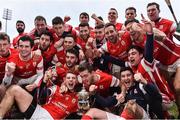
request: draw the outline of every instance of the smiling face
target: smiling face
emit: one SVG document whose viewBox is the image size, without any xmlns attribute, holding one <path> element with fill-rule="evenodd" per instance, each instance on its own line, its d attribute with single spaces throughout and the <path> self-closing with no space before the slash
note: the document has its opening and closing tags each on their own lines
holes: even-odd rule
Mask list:
<svg viewBox="0 0 180 120">
<path fill-rule="evenodd" d="M 118 17 L 118 14 L 116 10 L 114 9 L 110 9 L 108 13 L 108 18 L 109 22 L 115 24 Z"/>
<path fill-rule="evenodd" d="M 63 45 L 66 50 L 68 49 L 72 49 L 75 45 L 75 42 L 73 37 L 66 37 L 65 36 Z"/>
<path fill-rule="evenodd" d="M 18 47 L 20 56 L 23 58 L 29 58 L 31 55 L 32 48 L 30 42 L 31 41 L 25 41 L 19 40 L 19 46 Z"/>
<path fill-rule="evenodd" d="M 143 56 L 144 55 L 140 53 L 134 48 L 133 48 L 129 50 L 128 55 L 128 61 L 130 62 L 131 66 L 137 66 L 140 62 Z"/>
<path fill-rule="evenodd" d="M 124 83 L 128 90 L 131 86 L 132 86 L 134 78 L 133 80 L 133 73 L 129 70 L 124 70 L 126 71 L 122 71 L 120 75 L 120 78 L 123 83 Z"/>
<path fill-rule="evenodd" d="M 90 31 L 88 26 L 80 26 L 79 29 L 79 33 L 80 37 L 84 40 L 87 40 L 88 39 L 90 35 Z"/>
<path fill-rule="evenodd" d="M 77 76 L 75 74 L 71 73 L 67 73 L 65 78 L 65 82 L 64 80 L 65 84 L 70 91 L 73 90 L 77 82 Z"/>
<path fill-rule="evenodd" d="M 105 35 L 106 39 L 113 43 L 116 43 L 118 39 L 118 34 L 114 27 L 113 26 L 109 26 L 105 28 Z"/>
<path fill-rule="evenodd" d="M 130 35 L 133 40 L 138 40 L 141 34 L 142 28 L 137 24 L 139 23 L 132 22 L 130 24 L 129 22 L 126 26 L 126 30 L 129 31 Z"/>
<path fill-rule="evenodd" d="M 156 5 L 152 5 L 148 7 L 147 8 L 147 12 L 148 18 L 152 21 L 154 21 L 158 19 L 159 18 L 159 14 L 160 12 L 157 7 Z"/>
</svg>

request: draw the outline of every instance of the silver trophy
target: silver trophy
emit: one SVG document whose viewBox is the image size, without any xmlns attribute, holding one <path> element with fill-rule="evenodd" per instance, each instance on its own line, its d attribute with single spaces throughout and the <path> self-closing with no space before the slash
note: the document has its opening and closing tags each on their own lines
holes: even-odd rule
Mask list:
<svg viewBox="0 0 180 120">
<path fill-rule="evenodd" d="M 86 90 L 83 84 L 82 90 L 78 93 L 78 109 L 79 107 L 78 115 L 82 115 L 87 111 L 88 111 L 90 107 L 89 98 L 89 94 Z"/>
</svg>

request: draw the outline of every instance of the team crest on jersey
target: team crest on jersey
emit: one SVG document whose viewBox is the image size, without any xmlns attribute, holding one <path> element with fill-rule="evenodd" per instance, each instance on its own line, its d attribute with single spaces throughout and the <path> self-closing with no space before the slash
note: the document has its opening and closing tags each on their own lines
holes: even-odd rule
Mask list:
<svg viewBox="0 0 180 120">
<path fill-rule="evenodd" d="M 26 65 L 26 69 L 28 69 L 30 66 L 31 65 L 27 63 Z"/>
<path fill-rule="evenodd" d="M 100 85 L 99 88 L 102 89 L 105 87 L 102 85 Z"/>
<path fill-rule="evenodd" d="M 163 30 L 163 25 L 160 25 L 159 28 L 161 30 Z"/>
<path fill-rule="evenodd" d="M 72 100 L 72 103 L 75 103 L 76 101 L 76 99 L 74 97 Z"/>
<path fill-rule="evenodd" d="M 69 100 L 69 99 L 68 95 L 66 98 L 65 96 L 65 100 Z"/>
<path fill-rule="evenodd" d="M 135 89 L 134 88 L 134 93 L 137 94 L 137 90 Z"/>
<path fill-rule="evenodd" d="M 124 47 L 126 43 L 125 42 L 125 41 L 122 40 L 121 43 Z"/>
<path fill-rule="evenodd" d="M 37 63 L 35 62 L 33 62 L 33 66 L 35 67 Z"/>
<path fill-rule="evenodd" d="M 23 69 L 23 66 L 19 66 L 20 69 Z"/>
</svg>

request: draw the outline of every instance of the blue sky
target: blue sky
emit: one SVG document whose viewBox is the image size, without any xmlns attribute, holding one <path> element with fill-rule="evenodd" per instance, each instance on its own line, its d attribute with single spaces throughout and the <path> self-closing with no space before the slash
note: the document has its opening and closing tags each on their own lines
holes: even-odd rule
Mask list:
<svg viewBox="0 0 180 120">
<path fill-rule="evenodd" d="M 11 39 L 15 36 L 17 35 L 15 24 L 18 19 L 20 19 L 24 21 L 26 25 L 26 30 L 24 31 L 28 32 L 32 29 L 34 28 L 34 22 L 33 24 L 34 19 L 37 15 L 41 15 L 45 17 L 47 21 L 48 25 L 51 25 L 51 21 L 55 16 L 59 16 L 63 17 L 67 15 L 71 16 L 71 21 L 68 23 L 76 27 L 79 23 L 78 17 L 80 13 L 85 11 L 91 15 L 92 13 L 96 13 L 97 15 L 101 15 L 106 22 L 107 20 L 107 15 L 109 8 L 113 7 L 117 9 L 119 14 L 118 22 L 124 22 L 125 18 L 124 17 L 124 12 L 127 7 L 132 6 L 136 8 L 137 10 L 137 19 L 140 19 L 140 14 L 143 13 L 145 17 L 146 15 L 146 6 L 148 3 L 154 1 L 152 0 L 0 0 L 0 19 L 3 23 L 3 27 L 2 31 L 5 31 L 5 20 L 2 19 L 3 13 L 3 8 L 7 8 L 12 10 L 12 20 L 8 21 L 8 29 L 7 33 L 10 35 Z M 174 20 L 164 0 L 153 0 L 160 4 L 161 13 L 159 14 L 162 16 L 169 19 Z M 171 3 L 178 20 L 180 20 L 180 9 L 178 8 L 180 4 L 180 0 L 171 0 Z M 94 24 L 94 20 L 90 19 L 90 25 L 93 26 Z"/>
</svg>

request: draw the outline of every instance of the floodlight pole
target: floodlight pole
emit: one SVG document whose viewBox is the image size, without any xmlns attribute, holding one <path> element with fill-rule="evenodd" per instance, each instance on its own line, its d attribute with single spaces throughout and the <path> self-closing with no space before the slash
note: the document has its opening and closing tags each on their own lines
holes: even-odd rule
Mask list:
<svg viewBox="0 0 180 120">
<path fill-rule="evenodd" d="M 7 34 L 7 21 L 10 20 L 11 20 L 12 16 L 12 10 L 5 8 L 3 12 L 3 19 L 7 20 L 6 21 L 5 27 L 5 31 Z"/>
</svg>

